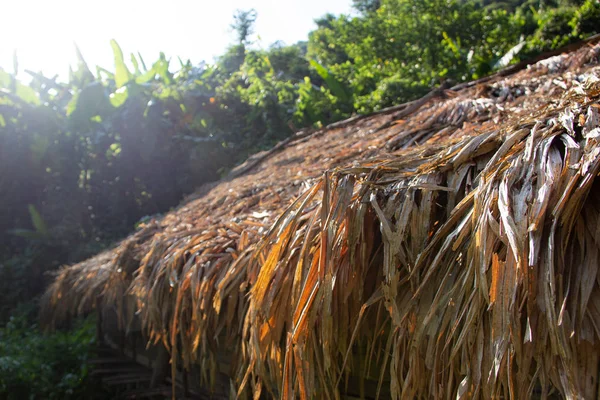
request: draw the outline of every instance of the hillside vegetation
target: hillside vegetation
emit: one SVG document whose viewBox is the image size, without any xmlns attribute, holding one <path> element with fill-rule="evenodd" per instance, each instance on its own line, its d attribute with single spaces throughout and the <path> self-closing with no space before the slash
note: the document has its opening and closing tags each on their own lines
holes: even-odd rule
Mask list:
<svg viewBox="0 0 600 400">
<path fill-rule="evenodd" d="M 250 40 L 256 15 L 252 10 L 237 13 L 232 24 L 238 38 L 215 62 L 196 65 L 180 60 L 168 60 L 163 53 L 152 63 L 137 54 L 125 55 L 115 40 L 108 43 L 114 51 L 114 65 L 110 70 L 88 65 L 79 49 L 67 83 L 18 66 L 0 68 L 0 297 L 0 397 L 20 387 L 19 397 L 48 397 L 48 389 L 61 391 L 57 398 L 84 392 L 76 387 L 88 376 L 80 344 L 91 340 L 88 327 L 78 329 L 76 339 L 66 336 L 41 338 L 26 328 L 35 312 L 33 301 L 45 287 L 48 272 L 65 263 L 72 263 L 96 253 L 129 232 L 147 216 L 167 211 L 200 185 L 217 179 L 250 154 L 266 149 L 300 129 L 312 129 L 361 113 L 367 113 L 420 97 L 444 82 L 457 83 L 482 77 L 505 66 L 595 34 L 600 30 L 600 4 L 595 0 L 478 1 L 464 0 L 354 0 L 355 16 L 323 15 L 306 41 L 290 45 L 276 43 L 265 49 L 257 48 Z M 66 361 L 41 370 L 34 363 L 44 363 L 71 339 L 78 343 L 60 351 Z M 18 345 L 25 335 L 37 353 L 52 355 L 29 358 Z M 32 79 L 28 84 L 15 78 L 24 72 Z M 66 386 L 59 385 L 67 374 L 74 374 Z"/>
</svg>

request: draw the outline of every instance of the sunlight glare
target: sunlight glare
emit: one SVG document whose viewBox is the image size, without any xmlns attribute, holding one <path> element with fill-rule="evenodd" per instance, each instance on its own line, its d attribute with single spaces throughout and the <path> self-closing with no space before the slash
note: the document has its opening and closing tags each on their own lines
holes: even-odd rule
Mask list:
<svg viewBox="0 0 600 400">
<path fill-rule="evenodd" d="M 190 59 L 194 64 L 203 60 L 211 61 L 235 40 L 229 29 L 235 9 L 256 8 L 258 15 L 255 30 L 260 39 L 259 46 L 266 47 L 279 39 L 289 44 L 306 39 L 308 32 L 315 27 L 313 20 L 329 12 L 337 14 L 350 12 L 351 0 L 334 0 L 325 2 L 318 0 L 290 1 L 260 0 L 245 1 L 241 0 L 213 1 L 174 0 L 169 2 L 130 0 L 109 0 L 90 2 L 67 0 L 57 0 L 50 2 L 42 0 L 25 0 L 21 1 L 8 1 L 3 4 L 3 14 L 0 18 L 0 35 L 2 42 L 0 49 L 0 67 L 13 73 L 13 52 L 16 48 L 19 67 L 19 78 L 25 78 L 24 69 L 41 71 L 48 76 L 59 74 L 64 80 L 68 75 L 68 67 L 76 61 L 73 43 L 77 43 L 92 71 L 96 64 L 112 70 L 112 54 L 109 42 L 112 38 L 117 40 L 128 59 L 131 52 L 140 52 L 148 64 L 155 61 L 160 51 L 173 58 L 180 56 L 184 61 Z"/>
</svg>

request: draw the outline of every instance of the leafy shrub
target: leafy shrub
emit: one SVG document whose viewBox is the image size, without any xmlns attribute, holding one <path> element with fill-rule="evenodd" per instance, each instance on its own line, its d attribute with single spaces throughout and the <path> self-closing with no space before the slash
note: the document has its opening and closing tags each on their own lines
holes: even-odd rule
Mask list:
<svg viewBox="0 0 600 400">
<path fill-rule="evenodd" d="M 573 35 L 573 28 L 572 23 L 576 14 L 576 9 L 573 7 L 566 7 L 564 8 L 552 9 L 539 13 L 538 20 L 538 28 L 533 37 L 531 45 L 535 46 L 536 51 L 544 51 L 554 49 L 564 45 L 568 43 Z"/>
<path fill-rule="evenodd" d="M 537 26 L 535 32 L 527 38 L 527 44 L 526 49 L 523 53 L 523 56 L 533 56 L 541 52 L 556 49 L 567 44 L 594 34 L 600 31 L 600 3 L 594 0 L 585 0 L 580 4 L 576 3 L 568 4 L 555 8 L 549 8 L 538 11 L 534 10 L 530 13 Z"/>
<path fill-rule="evenodd" d="M 576 11 L 574 20 L 572 22 L 575 34 L 581 37 L 588 35 L 599 30 L 598 25 L 600 22 L 600 2 L 593 0 L 585 0 L 578 10 Z"/>
<path fill-rule="evenodd" d="M 90 320 L 81 323 L 71 332 L 59 332 L 44 336 L 35 324 L 31 324 L 25 314 L 11 317 L 6 325 L 0 328 L 0 398 L 9 400 L 36 399 L 100 399 L 111 398 L 111 394 L 97 382 L 90 378 L 88 361 L 90 357 L 90 345 L 93 341 L 94 323 Z"/>
<path fill-rule="evenodd" d="M 407 100 L 417 98 L 427 93 L 430 88 L 430 86 L 421 81 L 406 78 L 402 78 L 401 74 L 383 78 L 378 84 L 376 89 L 370 93 L 356 98 L 355 103 L 355 107 L 362 112 L 366 112 L 379 109 L 383 105 L 397 104 L 399 99 Z"/>
</svg>

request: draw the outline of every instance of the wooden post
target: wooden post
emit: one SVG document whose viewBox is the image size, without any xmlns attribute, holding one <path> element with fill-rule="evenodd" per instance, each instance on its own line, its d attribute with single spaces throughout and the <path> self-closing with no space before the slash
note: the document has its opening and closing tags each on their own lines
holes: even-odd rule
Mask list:
<svg viewBox="0 0 600 400">
<path fill-rule="evenodd" d="M 102 326 L 103 322 L 101 305 L 100 296 L 96 296 L 96 309 L 97 313 L 96 326 L 96 339 L 97 343 L 99 346 L 104 344 L 104 340 Z"/>
<path fill-rule="evenodd" d="M 132 348 L 132 357 L 134 362 L 137 362 L 137 346 L 136 348 L 137 342 L 137 336 L 135 332 L 131 334 Z"/>
<path fill-rule="evenodd" d="M 188 374 L 188 370 L 185 368 L 183 368 L 182 375 L 183 384 L 184 394 L 185 397 L 189 397 L 190 395 L 189 389 Z"/>
<path fill-rule="evenodd" d="M 150 387 L 154 388 L 163 383 L 170 369 L 169 367 L 170 355 L 166 348 L 160 343 L 156 357 L 153 363 L 153 372 Z"/>
</svg>

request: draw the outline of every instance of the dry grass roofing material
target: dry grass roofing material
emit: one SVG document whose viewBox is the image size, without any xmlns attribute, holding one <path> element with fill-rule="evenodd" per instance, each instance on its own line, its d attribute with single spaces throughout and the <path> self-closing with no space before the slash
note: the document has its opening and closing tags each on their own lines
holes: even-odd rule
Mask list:
<svg viewBox="0 0 600 400">
<path fill-rule="evenodd" d="M 113 249 L 77 265 L 62 268 L 45 296 L 43 316 L 48 324 L 96 307 L 116 307 L 125 330 L 139 325 L 152 341 L 163 343 L 171 351 L 173 371 L 182 365 L 202 364 L 206 382 L 217 368 L 217 354 L 226 350 L 236 355 L 231 366 L 234 391 L 261 393 L 280 398 L 338 398 L 345 393 L 396 398 L 528 398 L 534 391 L 543 398 L 553 392 L 568 398 L 595 398 L 598 391 L 598 365 L 600 358 L 600 181 L 596 180 L 600 167 L 600 88 L 599 44 L 544 60 L 508 77 L 496 77 L 481 85 L 446 94 L 446 98 L 429 101 L 414 112 L 390 123 L 393 116 L 374 116 L 339 129 L 321 131 L 293 143 L 246 174 L 203 187 L 176 210 L 148 224 Z"/>
</svg>

